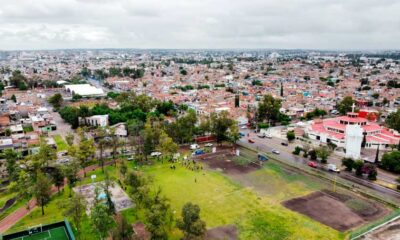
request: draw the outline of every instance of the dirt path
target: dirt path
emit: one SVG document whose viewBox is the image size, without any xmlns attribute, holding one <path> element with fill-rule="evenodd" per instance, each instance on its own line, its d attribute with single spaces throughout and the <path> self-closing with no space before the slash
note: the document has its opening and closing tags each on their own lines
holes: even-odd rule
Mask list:
<svg viewBox="0 0 400 240">
<path fill-rule="evenodd" d="M 27 215 L 32 212 L 33 209 L 37 206 L 36 201 L 36 199 L 32 198 L 29 202 L 29 208 L 25 205 L 16 210 L 12 213 L 0 221 L 0 233 L 4 233 L 5 232 L 9 229 L 21 219 Z M 86 173 L 88 173 L 98 168 L 100 168 L 100 166 L 96 165 L 92 165 L 85 168 Z M 53 194 L 57 193 L 57 188 L 53 186 L 52 191 Z M 79 176 L 83 176 L 83 170 L 80 170 L 78 173 Z M 106 161 L 105 166 L 113 164 L 113 162 L 107 162 Z M 59 189 L 61 190 L 64 186 Z"/>
</svg>

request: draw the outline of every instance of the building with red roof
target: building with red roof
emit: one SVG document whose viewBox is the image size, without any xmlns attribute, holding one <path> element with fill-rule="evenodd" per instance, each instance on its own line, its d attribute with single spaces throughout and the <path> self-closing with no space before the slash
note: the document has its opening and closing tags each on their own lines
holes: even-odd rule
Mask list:
<svg viewBox="0 0 400 240">
<path fill-rule="evenodd" d="M 346 125 L 359 125 L 362 129 L 366 139 L 366 143 L 365 148 L 376 149 L 379 145 L 381 150 L 387 148 L 391 145 L 397 145 L 400 140 L 400 135 L 397 131 L 383 127 L 375 122 L 370 121 L 366 118 L 360 117 L 358 113 L 351 112 L 344 116 L 321 120 L 313 120 L 306 129 L 306 132 L 309 138 L 324 143 L 332 143 L 340 147 L 345 147 L 346 139 Z"/>
</svg>

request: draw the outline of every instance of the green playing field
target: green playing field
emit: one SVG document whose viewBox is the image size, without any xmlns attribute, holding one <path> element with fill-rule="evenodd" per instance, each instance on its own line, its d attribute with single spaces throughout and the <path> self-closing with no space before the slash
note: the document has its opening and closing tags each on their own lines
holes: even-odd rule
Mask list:
<svg viewBox="0 0 400 240">
<path fill-rule="evenodd" d="M 69 240 L 69 238 L 66 231 L 64 227 L 59 227 L 57 228 L 56 228 L 37 233 L 23 237 L 15 238 L 15 240 L 53 240 L 51 239 L 58 240 Z"/>
</svg>

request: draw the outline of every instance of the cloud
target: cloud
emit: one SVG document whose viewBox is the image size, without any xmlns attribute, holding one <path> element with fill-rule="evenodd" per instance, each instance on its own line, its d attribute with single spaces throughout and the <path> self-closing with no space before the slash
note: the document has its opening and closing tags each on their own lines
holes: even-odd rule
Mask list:
<svg viewBox="0 0 400 240">
<path fill-rule="evenodd" d="M 14 0 L 3 2 L 0 11 L 0 48 L 9 49 L 80 48 L 90 47 L 139 48 L 312 48 L 335 49 L 399 49 L 400 27 L 400 2 L 395 0 L 236 0 L 63 0 Z"/>
</svg>

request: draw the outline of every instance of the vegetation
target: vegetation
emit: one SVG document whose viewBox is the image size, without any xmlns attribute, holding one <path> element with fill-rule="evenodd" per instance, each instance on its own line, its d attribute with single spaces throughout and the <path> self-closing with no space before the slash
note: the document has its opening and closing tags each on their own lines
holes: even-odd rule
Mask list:
<svg viewBox="0 0 400 240">
<path fill-rule="evenodd" d="M 355 102 L 351 96 L 347 96 L 342 99 L 342 101 L 338 104 L 337 108 L 340 113 L 340 114 L 344 115 L 348 112 L 351 112 L 352 110 L 352 106 Z"/>
<path fill-rule="evenodd" d="M 397 111 L 390 114 L 389 115 L 386 119 L 385 122 L 388 127 L 397 130 L 395 131 L 400 131 L 400 112 L 398 109 Z"/>
<path fill-rule="evenodd" d="M 290 140 L 290 142 L 294 140 L 295 140 L 295 135 L 294 131 L 288 131 L 286 135 L 286 136 L 289 142 Z"/>
<path fill-rule="evenodd" d="M 400 173 L 400 151 L 396 150 L 395 151 L 387 153 L 386 153 L 382 156 L 381 163 L 381 167 L 386 170 L 397 173 Z"/>
<path fill-rule="evenodd" d="M 193 204 L 189 202 L 184 205 L 182 209 L 182 220 L 178 220 L 177 224 L 178 228 L 184 232 L 184 239 L 192 240 L 199 239 L 203 239 L 204 236 L 206 231 L 206 223 L 200 219 L 200 207 L 197 205 Z"/>
<path fill-rule="evenodd" d="M 56 111 L 62 106 L 63 102 L 63 98 L 61 94 L 59 93 L 57 93 L 55 94 L 48 99 L 48 101 L 53 107 L 55 111 L 56 109 Z"/>
</svg>

